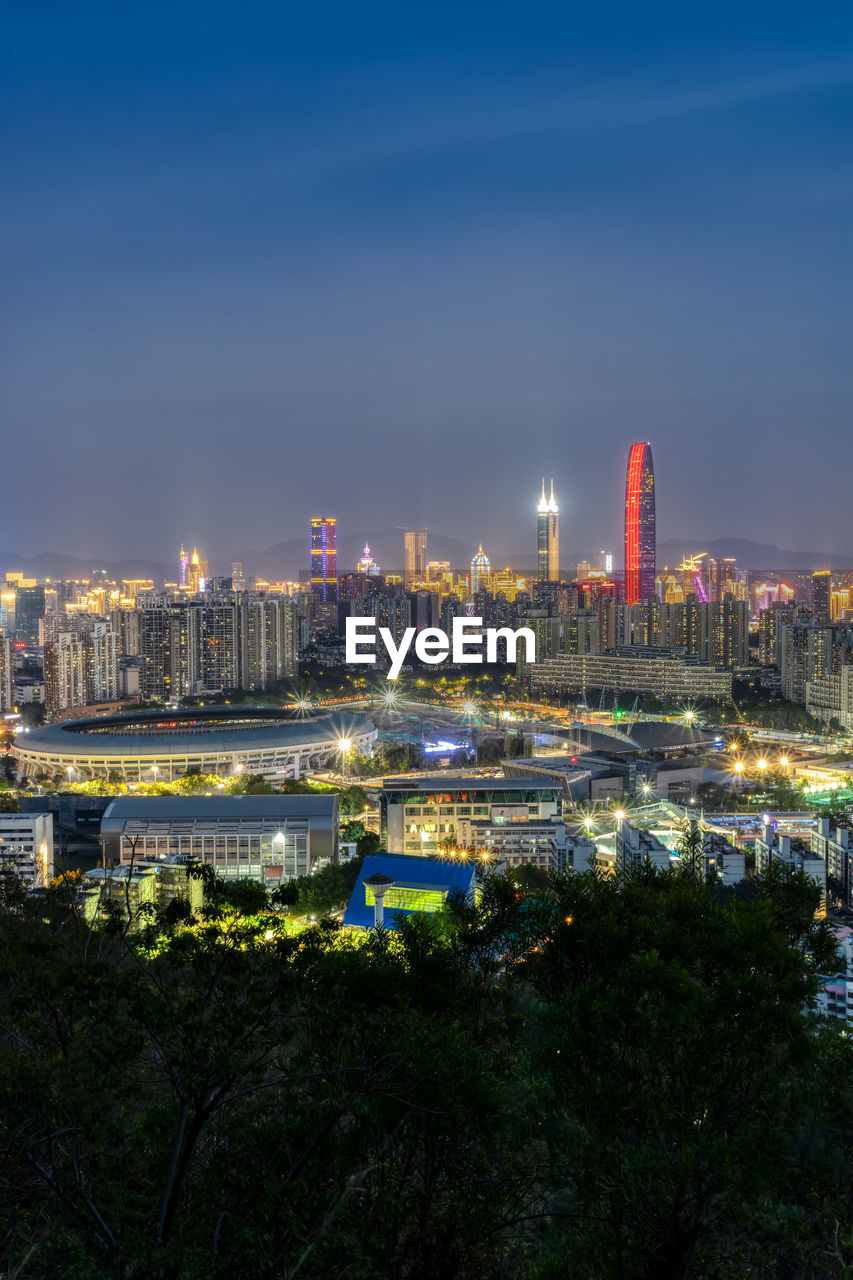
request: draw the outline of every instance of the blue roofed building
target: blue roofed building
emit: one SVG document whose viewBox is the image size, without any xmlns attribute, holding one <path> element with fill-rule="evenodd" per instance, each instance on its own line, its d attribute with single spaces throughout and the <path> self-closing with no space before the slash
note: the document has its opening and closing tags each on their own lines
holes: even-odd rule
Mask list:
<svg viewBox="0 0 853 1280">
<path fill-rule="evenodd" d="M 472 863 L 461 860 L 452 861 L 404 855 L 376 855 L 365 859 L 344 916 L 344 925 L 373 928 L 376 916 L 376 885 L 384 880 L 392 883 L 382 883 L 382 918 L 386 927 L 395 927 L 395 920 L 402 915 L 434 913 L 442 909 L 451 890 L 467 894 L 475 885 L 477 870 Z"/>
</svg>

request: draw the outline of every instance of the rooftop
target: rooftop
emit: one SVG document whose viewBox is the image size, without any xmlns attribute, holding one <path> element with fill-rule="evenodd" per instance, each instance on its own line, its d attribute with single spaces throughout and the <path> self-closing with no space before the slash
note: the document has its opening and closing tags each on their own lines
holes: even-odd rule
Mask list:
<svg viewBox="0 0 853 1280">
<path fill-rule="evenodd" d="M 105 811 L 104 822 L 144 818 L 177 820 L 230 818 L 234 819 L 258 817 L 331 817 L 337 804 L 336 794 L 318 792 L 317 794 L 284 795 L 195 796 L 125 796 L 113 800 Z"/>
</svg>

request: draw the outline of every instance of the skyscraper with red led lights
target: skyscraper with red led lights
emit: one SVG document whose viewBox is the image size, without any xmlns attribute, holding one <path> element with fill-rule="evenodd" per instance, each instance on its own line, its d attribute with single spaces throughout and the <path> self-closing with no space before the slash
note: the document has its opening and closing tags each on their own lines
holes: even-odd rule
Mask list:
<svg viewBox="0 0 853 1280">
<path fill-rule="evenodd" d="M 625 575 L 626 603 L 639 604 L 655 594 L 656 552 L 654 475 L 651 448 L 648 443 L 636 443 L 631 446 L 628 463 L 626 489 L 625 536 Z"/>
</svg>

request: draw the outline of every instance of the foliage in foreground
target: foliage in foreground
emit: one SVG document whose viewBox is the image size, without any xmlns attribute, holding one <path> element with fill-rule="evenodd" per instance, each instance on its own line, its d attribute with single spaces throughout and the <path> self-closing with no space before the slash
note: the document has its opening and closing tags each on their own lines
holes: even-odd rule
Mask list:
<svg viewBox="0 0 853 1280">
<path fill-rule="evenodd" d="M 814 922 L 814 892 L 803 880 L 759 879 L 741 894 L 710 888 L 685 875 L 638 872 L 611 883 L 580 874 L 523 899 L 508 878 L 487 878 L 481 902 L 457 901 L 442 919 L 408 918 L 396 933 L 347 935 L 326 922 L 291 938 L 276 914 L 249 914 L 220 894 L 194 923 L 160 920 L 133 937 L 119 927 L 83 929 L 62 884 L 38 903 L 9 892 L 0 912 L 0 1269 L 19 1277 L 187 1278 L 254 1277 L 441 1280 L 445 1277 L 609 1280 L 840 1275 L 848 1232 L 851 1061 L 847 1040 L 820 1025 L 806 1009 L 832 953 L 825 927 Z"/>
</svg>

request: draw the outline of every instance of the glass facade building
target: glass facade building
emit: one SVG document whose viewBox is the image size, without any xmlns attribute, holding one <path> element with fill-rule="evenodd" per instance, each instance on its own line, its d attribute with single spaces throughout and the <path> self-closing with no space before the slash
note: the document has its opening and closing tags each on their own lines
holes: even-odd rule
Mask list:
<svg viewBox="0 0 853 1280">
<path fill-rule="evenodd" d="M 651 449 L 649 443 L 634 443 L 629 454 L 626 488 L 625 541 L 625 602 L 630 605 L 642 603 L 655 594 L 656 550 L 654 472 Z"/>
<path fill-rule="evenodd" d="M 337 602 L 336 519 L 323 517 L 311 519 L 311 543 L 310 548 L 311 594 L 324 602 Z"/>
</svg>

